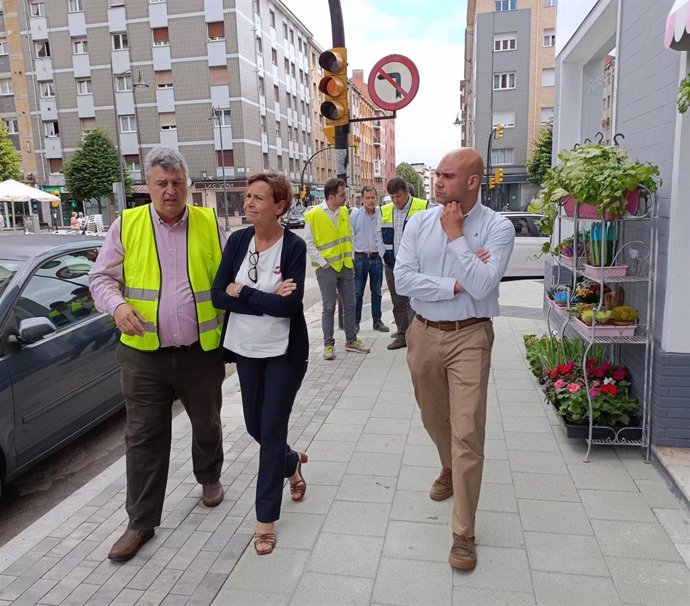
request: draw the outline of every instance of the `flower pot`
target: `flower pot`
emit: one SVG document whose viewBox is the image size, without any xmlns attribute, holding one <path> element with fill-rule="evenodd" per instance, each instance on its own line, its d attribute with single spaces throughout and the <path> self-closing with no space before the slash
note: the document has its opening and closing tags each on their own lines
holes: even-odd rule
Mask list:
<svg viewBox="0 0 690 606">
<path fill-rule="evenodd" d="M 569 314 L 569 309 L 567 305 L 560 305 L 552 299 L 548 299 L 549 304 L 554 311 L 559 315 L 564 317 Z"/>
<path fill-rule="evenodd" d="M 596 426 L 592 427 L 592 439 L 600 441 L 634 442 L 642 440 L 642 429 L 639 425 L 623 426 L 621 425 L 612 427 Z M 558 417 L 561 421 L 566 432 L 567 437 L 573 439 L 589 439 L 589 425 L 587 421 L 574 422 L 566 417 L 558 414 L 558 407 L 556 403 L 552 403 Z"/>
<path fill-rule="evenodd" d="M 629 337 L 634 336 L 637 328 L 637 325 L 618 326 L 611 324 L 594 325 L 594 337 Z M 584 336 L 589 337 L 592 333 L 592 327 L 584 323 L 578 318 L 574 318 L 573 324 L 577 331 Z"/>
<path fill-rule="evenodd" d="M 574 257 L 565 255 L 563 254 L 559 254 L 559 262 L 563 265 L 570 267 L 574 267 Z M 577 257 L 577 262 L 578 266 L 581 265 L 584 260 L 584 256 Z"/>
<path fill-rule="evenodd" d="M 578 216 L 582 219 L 602 219 L 602 216 L 597 206 L 588 204 L 579 204 Z M 638 189 L 631 192 L 625 192 L 624 195 L 628 201 L 626 211 L 630 214 L 635 214 L 638 208 L 640 199 L 640 190 Z M 573 217 L 575 214 L 575 209 L 578 204 L 577 200 L 572 196 L 567 196 L 564 200 L 564 208 L 566 216 Z M 616 215 L 606 212 L 603 217 L 607 220 L 612 220 L 619 219 L 621 215 Z"/>
<path fill-rule="evenodd" d="M 602 266 L 596 266 L 585 263 L 584 266 L 586 277 L 598 280 L 602 278 L 607 279 L 627 276 L 628 265 L 613 265 L 601 267 Z"/>
</svg>

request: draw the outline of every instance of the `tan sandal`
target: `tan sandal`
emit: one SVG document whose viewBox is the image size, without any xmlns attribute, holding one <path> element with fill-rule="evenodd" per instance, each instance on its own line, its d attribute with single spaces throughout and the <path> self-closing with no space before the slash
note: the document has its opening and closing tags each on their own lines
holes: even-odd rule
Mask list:
<svg viewBox="0 0 690 606">
<path fill-rule="evenodd" d="M 255 550 L 258 555 L 266 555 L 271 554 L 277 544 L 276 533 L 262 533 L 256 532 L 254 535 L 254 544 Z M 268 549 L 262 550 L 259 549 L 259 545 L 263 545 L 268 545 Z"/>
<path fill-rule="evenodd" d="M 290 491 L 292 496 L 292 500 L 296 502 L 301 502 L 304 498 L 307 486 L 301 472 L 301 465 L 308 463 L 308 456 L 306 453 L 298 452 L 298 460 L 296 472 L 300 476 L 300 480 L 294 483 L 290 483 Z"/>
</svg>

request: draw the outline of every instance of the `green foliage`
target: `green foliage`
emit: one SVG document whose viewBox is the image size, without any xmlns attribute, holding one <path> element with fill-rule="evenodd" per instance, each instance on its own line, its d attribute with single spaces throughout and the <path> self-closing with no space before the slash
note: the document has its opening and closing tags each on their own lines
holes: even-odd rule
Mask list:
<svg viewBox="0 0 690 606">
<path fill-rule="evenodd" d="M 65 164 L 64 171 L 67 187 L 73 197 L 78 200 L 97 199 L 100 207 L 100 197 L 112 197 L 112 183 L 120 181 L 117 150 L 106 134 L 102 129 L 97 128 L 88 132 L 84 137 L 80 144 Z M 131 178 L 125 169 L 125 183 L 127 195 L 131 195 Z"/>
<path fill-rule="evenodd" d="M 551 167 L 553 131 L 553 123 L 552 121 L 541 130 L 535 142 L 534 148 L 527 163 L 527 167 L 528 181 L 537 185 L 541 184 L 547 172 Z"/>
<path fill-rule="evenodd" d="M 535 376 L 541 379 L 545 370 L 566 364 L 572 360 L 582 360 L 584 355 L 587 344 L 581 339 L 564 337 L 560 339 L 554 336 L 544 335 L 538 337 L 532 334 L 523 335 L 526 351 L 526 358 Z M 595 344 L 590 350 L 589 357 L 602 362 L 606 356 L 606 349 Z"/>
<path fill-rule="evenodd" d="M 678 112 L 684 115 L 690 106 L 690 75 L 689 75 L 681 81 L 679 87 L 677 102 Z"/>
<path fill-rule="evenodd" d="M 425 199 L 426 194 L 425 194 L 423 178 L 419 173 L 417 173 L 411 165 L 403 162 L 396 167 L 396 175 L 401 177 L 415 188 L 415 197 L 422 199 Z"/>
<path fill-rule="evenodd" d="M 0 181 L 11 179 L 22 182 L 24 178 L 19 155 L 12 142 L 4 126 L 4 124 L 0 123 Z"/>
</svg>

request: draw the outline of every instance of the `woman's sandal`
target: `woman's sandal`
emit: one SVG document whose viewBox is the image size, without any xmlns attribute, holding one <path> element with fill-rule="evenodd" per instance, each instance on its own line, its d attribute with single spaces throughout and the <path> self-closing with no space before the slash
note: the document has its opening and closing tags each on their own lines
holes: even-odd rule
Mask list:
<svg viewBox="0 0 690 606">
<path fill-rule="evenodd" d="M 298 452 L 298 460 L 296 472 L 300 476 L 300 480 L 294 483 L 290 483 L 290 491 L 292 496 L 292 500 L 296 502 L 301 502 L 304 498 L 307 486 L 301 472 L 301 465 L 308 462 L 308 456 L 306 453 Z"/>
<path fill-rule="evenodd" d="M 255 550 L 258 555 L 267 555 L 271 553 L 274 549 L 276 545 L 277 541 L 275 533 L 262 533 L 256 532 L 254 536 L 254 544 Z M 268 545 L 267 549 L 260 550 L 258 545 Z"/>
</svg>

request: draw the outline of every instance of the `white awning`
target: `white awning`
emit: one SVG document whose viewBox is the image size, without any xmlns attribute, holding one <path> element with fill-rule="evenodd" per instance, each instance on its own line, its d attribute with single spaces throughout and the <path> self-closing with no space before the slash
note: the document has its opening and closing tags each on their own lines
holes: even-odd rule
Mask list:
<svg viewBox="0 0 690 606">
<path fill-rule="evenodd" d="M 664 41 L 667 48 L 682 51 L 690 51 L 690 0 L 675 0 L 674 4 L 667 18 L 665 37 Z"/>
</svg>

